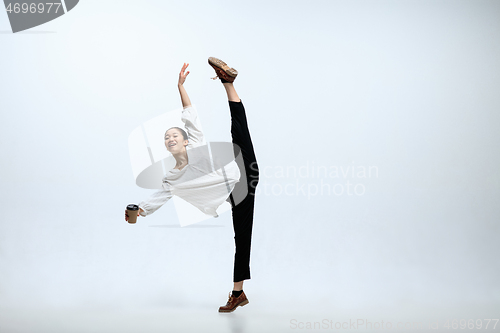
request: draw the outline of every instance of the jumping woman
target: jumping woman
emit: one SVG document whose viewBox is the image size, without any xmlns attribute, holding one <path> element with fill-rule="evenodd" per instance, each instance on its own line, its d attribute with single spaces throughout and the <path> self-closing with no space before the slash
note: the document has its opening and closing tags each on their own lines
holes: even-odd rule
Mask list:
<svg viewBox="0 0 500 333">
<path fill-rule="evenodd" d="M 239 306 L 243 306 L 249 303 L 243 289 L 243 281 L 250 279 L 250 255 L 255 196 L 255 192 L 259 179 L 259 171 L 249 131 L 244 107 L 233 85 L 238 72 L 219 59 L 211 57 L 207 60 L 215 71 L 217 76 L 213 79 L 219 78 L 226 90 L 231 117 L 231 133 L 235 156 L 240 152 L 242 157 L 238 163 L 234 161 L 230 164 L 234 166 L 215 171 L 211 170 L 209 158 L 202 158 L 203 154 L 197 154 L 206 144 L 197 115 L 196 110 L 192 105 L 184 86 L 184 82 L 190 72 L 186 70 L 189 64 L 184 63 L 179 75 L 178 87 L 183 107 L 182 116 L 187 132 L 180 127 L 172 127 L 165 132 L 165 147 L 172 154 L 176 161 L 175 167 L 167 172 L 163 180 L 163 189 L 155 193 L 148 199 L 139 204 L 138 216 L 146 217 L 154 212 L 164 204 L 174 195 L 178 195 L 198 208 L 206 214 L 217 217 L 216 209 L 225 201 L 229 202 L 231 206 L 235 241 L 235 249 L 233 279 L 234 285 L 226 305 L 219 307 L 219 312 L 232 312 Z M 128 221 L 128 214 L 125 210 L 125 220 Z M 192 148 L 187 151 L 186 147 Z"/>
</svg>

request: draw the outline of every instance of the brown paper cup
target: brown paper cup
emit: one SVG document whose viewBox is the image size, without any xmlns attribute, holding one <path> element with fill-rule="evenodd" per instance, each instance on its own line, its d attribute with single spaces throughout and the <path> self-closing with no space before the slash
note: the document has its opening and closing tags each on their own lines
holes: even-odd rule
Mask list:
<svg viewBox="0 0 500 333">
<path fill-rule="evenodd" d="M 138 205 L 132 204 L 131 204 L 127 206 L 126 211 L 127 209 L 128 219 L 128 223 L 133 224 L 135 224 L 137 220 L 139 208 Z"/>
</svg>

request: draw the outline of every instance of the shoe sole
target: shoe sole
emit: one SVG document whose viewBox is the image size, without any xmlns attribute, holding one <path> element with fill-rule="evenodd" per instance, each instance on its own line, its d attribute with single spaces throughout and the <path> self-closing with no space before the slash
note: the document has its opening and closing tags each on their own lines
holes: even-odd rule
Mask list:
<svg viewBox="0 0 500 333">
<path fill-rule="evenodd" d="M 241 303 L 237 305 L 231 310 L 219 310 L 219 312 L 228 313 L 235 311 L 238 306 L 244 306 L 250 302 L 247 300 L 246 300 Z"/>
<path fill-rule="evenodd" d="M 225 62 L 217 58 L 213 57 L 208 57 L 208 61 L 211 66 L 215 68 L 216 67 L 220 69 L 233 78 L 234 78 L 238 75 L 238 71 L 234 68 L 230 68 Z"/>
</svg>

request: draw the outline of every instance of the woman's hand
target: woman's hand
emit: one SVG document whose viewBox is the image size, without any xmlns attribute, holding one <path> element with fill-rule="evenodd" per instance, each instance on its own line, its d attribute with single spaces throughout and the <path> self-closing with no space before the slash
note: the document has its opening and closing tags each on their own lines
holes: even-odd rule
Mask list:
<svg viewBox="0 0 500 333">
<path fill-rule="evenodd" d="M 190 72 L 188 71 L 185 73 L 186 68 L 190 65 L 188 63 L 184 63 L 184 64 L 179 75 L 179 79 L 178 86 L 179 91 L 183 107 L 185 108 L 189 106 L 191 106 L 191 102 L 187 93 L 183 85 L 185 81 L 187 76 Z"/>
<path fill-rule="evenodd" d="M 129 215 L 128 216 L 128 212 L 129 211 L 125 210 L 125 221 L 128 221 Z M 142 213 L 143 209 L 141 207 L 138 211 L 137 215 L 139 216 L 137 217 L 141 216 L 140 213 L 141 211 Z"/>
<path fill-rule="evenodd" d="M 186 78 L 190 72 L 188 70 L 185 74 L 185 71 L 189 65 L 189 63 L 184 63 L 184 64 L 179 75 L 179 79 L 178 84 L 179 86 L 183 85 L 186 79 Z"/>
</svg>

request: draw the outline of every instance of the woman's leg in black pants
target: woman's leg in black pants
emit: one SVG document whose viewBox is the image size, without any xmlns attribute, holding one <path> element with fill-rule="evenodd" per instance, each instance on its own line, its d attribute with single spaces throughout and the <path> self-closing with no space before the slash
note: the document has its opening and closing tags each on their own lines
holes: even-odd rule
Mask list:
<svg viewBox="0 0 500 333">
<path fill-rule="evenodd" d="M 233 143 L 240 148 L 244 164 L 243 168 L 240 166 L 241 173 L 245 172 L 246 177 L 246 181 L 237 183 L 233 192 L 238 192 L 238 186 L 246 186 L 248 190 L 247 195 L 242 199 L 235 199 L 232 192 L 230 196 L 233 201 L 232 213 L 235 243 L 236 249 L 234 267 L 233 282 L 239 282 L 250 278 L 250 254 L 254 209 L 255 195 L 255 191 L 259 178 L 258 167 L 246 119 L 245 110 L 241 101 L 237 102 L 229 101 L 231 116 L 231 131 Z"/>
<path fill-rule="evenodd" d="M 232 209 L 233 226 L 235 234 L 235 245 L 236 249 L 235 254 L 233 280 L 235 284 L 235 290 L 242 290 L 243 280 L 250 279 L 250 252 L 254 210 L 255 192 L 259 179 L 259 171 L 248 126 L 244 106 L 236 94 L 236 98 L 229 93 L 235 88 L 225 83 L 224 85 L 228 93 L 231 116 L 231 129 L 232 141 L 241 151 L 244 166 L 239 165 L 240 172 L 246 176 L 246 180 L 237 183 L 230 197 Z M 233 193 L 240 192 L 242 186 L 247 187 L 248 193 L 244 198 L 234 198 Z M 239 153 L 235 151 L 235 157 Z"/>
</svg>

